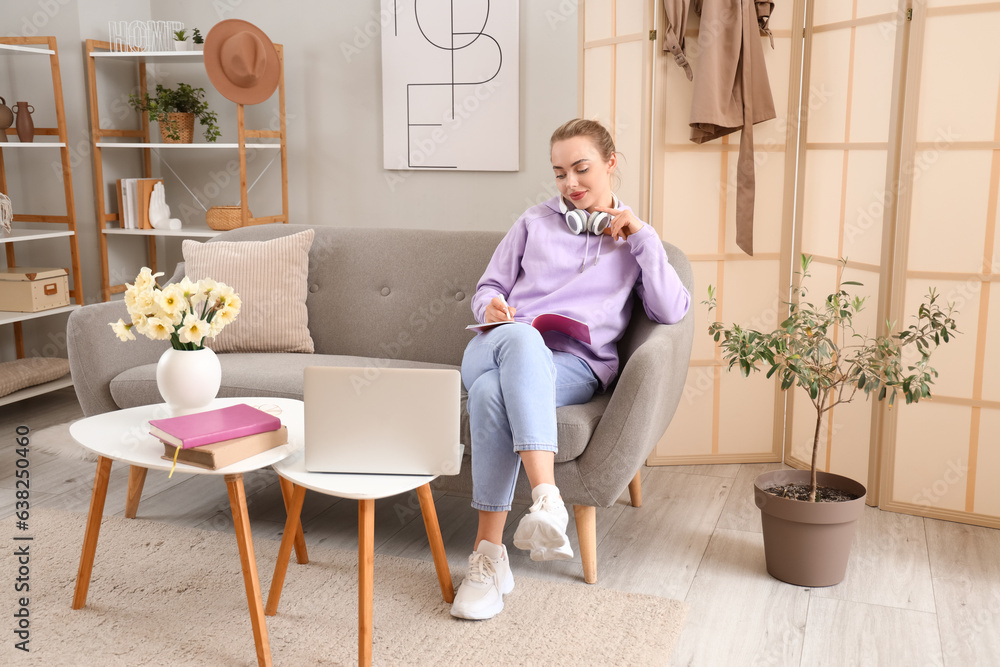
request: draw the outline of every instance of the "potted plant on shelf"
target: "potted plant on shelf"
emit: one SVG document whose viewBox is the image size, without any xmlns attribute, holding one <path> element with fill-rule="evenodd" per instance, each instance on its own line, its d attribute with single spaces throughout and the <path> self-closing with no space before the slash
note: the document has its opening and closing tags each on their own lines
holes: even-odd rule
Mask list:
<svg viewBox="0 0 1000 667">
<path fill-rule="evenodd" d="M 196 118 L 205 129 L 204 134 L 207 141 L 214 142 L 220 135 L 217 116 L 203 99 L 205 92 L 203 88 L 194 88 L 188 84 L 179 83 L 175 89 L 156 84 L 156 95 L 152 97 L 146 92 L 142 95 L 130 94 L 128 103 L 139 112 L 148 112 L 150 122 L 158 122 L 163 143 L 189 143 L 193 141 L 194 122 Z"/>
<path fill-rule="evenodd" d="M 174 51 L 185 51 L 189 50 L 189 45 L 186 40 L 187 38 L 187 32 L 184 28 L 180 30 L 174 31 Z"/>
<path fill-rule="evenodd" d="M 192 31 L 192 41 L 195 46 L 195 50 L 203 50 L 204 39 L 198 28 L 194 28 Z"/>
<path fill-rule="evenodd" d="M 843 287 L 862 285 L 853 281 L 842 281 L 821 304 L 806 303 L 807 291 L 802 285 L 808 276 L 812 257 L 802 254 L 800 279 L 792 290 L 800 299 L 790 304 L 790 315 L 770 333 L 713 322 L 708 331 L 720 345 L 730 369 L 737 365 L 744 376 L 766 368 L 768 379 L 777 373 L 783 391 L 797 384 L 808 394 L 816 413 L 810 470 L 777 470 L 757 476 L 754 486 L 755 502 L 761 511 L 767 572 L 780 580 L 803 586 L 826 586 L 838 583 L 844 578 L 856 521 L 863 511 L 866 487 L 848 477 L 816 471 L 820 430 L 824 415 L 837 405 L 851 402 L 859 390 L 880 400 L 888 396 L 890 408 L 899 392 L 909 404 L 930 397 L 930 385 L 938 373 L 928 365 L 932 351 L 958 333 L 951 304 L 943 311 L 932 287 L 917 311 L 916 323 L 895 334 L 893 324 L 888 323 L 889 335 L 871 336 L 856 332 L 852 318 L 864 308 L 866 297 L 851 296 Z M 710 312 L 716 306 L 715 291 L 710 285 L 707 303 Z M 920 356 L 913 361 L 904 360 L 904 352 L 914 350 Z"/>
</svg>

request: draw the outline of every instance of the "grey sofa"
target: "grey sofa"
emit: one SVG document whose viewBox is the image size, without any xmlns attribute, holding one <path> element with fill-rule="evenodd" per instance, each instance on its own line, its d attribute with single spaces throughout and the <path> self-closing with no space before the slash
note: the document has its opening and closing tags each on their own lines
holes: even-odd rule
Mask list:
<svg viewBox="0 0 1000 667">
<path fill-rule="evenodd" d="M 303 368 L 314 365 L 458 368 L 471 333 L 464 328 L 473 321 L 469 299 L 503 234 L 488 232 L 332 228 L 319 226 L 310 252 L 308 313 L 316 354 L 219 354 L 223 375 L 220 396 L 303 397 Z M 556 481 L 566 502 L 574 505 L 586 582 L 596 582 L 596 507 L 612 506 L 628 486 L 634 506 L 641 502 L 638 471 L 670 422 L 680 400 L 690 357 L 693 334 L 693 313 L 672 326 L 651 323 L 637 298 L 630 324 L 619 345 L 622 366 L 617 383 L 588 403 L 558 409 L 559 445 L 555 469 Z M 140 338 L 127 344 L 116 344 L 107 323 L 128 318 L 123 301 L 89 305 L 73 312 L 68 321 L 68 346 L 72 377 L 83 412 L 88 415 L 161 401 L 155 382 L 155 365 L 168 343 Z M 306 226 L 273 224 L 239 229 L 221 234 L 208 242 L 266 240 L 302 231 Z M 471 495 L 469 429 L 463 394 L 462 435 L 467 457 L 459 475 L 438 478 L 435 487 Z M 692 294 L 692 270 L 684 253 L 665 242 L 669 259 Z M 520 476 L 517 497 L 531 498 L 524 474 Z M 180 264 L 173 279 L 184 275 Z"/>
</svg>

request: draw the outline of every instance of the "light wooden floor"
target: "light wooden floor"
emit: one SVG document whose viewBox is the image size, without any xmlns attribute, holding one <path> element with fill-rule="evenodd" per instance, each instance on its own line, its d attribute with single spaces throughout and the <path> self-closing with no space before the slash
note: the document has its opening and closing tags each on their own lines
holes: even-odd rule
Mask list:
<svg viewBox="0 0 1000 667">
<path fill-rule="evenodd" d="M 643 472 L 643 508 L 631 508 L 623 495 L 614 507 L 597 510 L 599 586 L 685 600 L 691 608 L 672 665 L 863 665 L 938 666 L 1000 665 L 1000 531 L 867 509 L 861 520 L 846 580 L 838 586 L 812 590 L 784 584 L 766 575 L 759 518 L 750 493 L 752 478 L 774 464 L 647 468 Z M 172 480 L 155 471 L 148 475 L 138 517 L 211 530 L 232 530 L 226 487 L 221 480 L 199 476 L 177 476 Z M 25 424 L 33 431 L 82 416 L 71 388 L 54 393 L 0 408 L 3 444 L 0 448 L 0 516 L 10 516 L 14 505 L 14 428 Z M 86 513 L 95 466 L 33 452 L 30 459 L 32 505 Z M 375 540 L 377 553 L 431 560 L 415 493 L 377 502 Z M 302 517 L 308 544 L 355 550 L 358 515 L 355 502 L 308 493 Z M 254 537 L 278 540 L 285 516 L 275 473 L 262 471 L 248 476 L 245 482 Z M 466 498 L 437 494 L 436 503 L 449 560 L 455 569 L 464 565 L 475 535 L 475 515 Z M 529 576 L 582 584 L 580 560 L 536 564 L 511 546 L 512 566 L 520 586 L 530 585 Z M 114 464 L 105 512 L 121 516 L 124 508 L 127 466 Z M 505 540 L 508 544 L 517 521 L 527 506 L 515 506 Z M 510 605 L 503 613 L 517 614 Z"/>
</svg>

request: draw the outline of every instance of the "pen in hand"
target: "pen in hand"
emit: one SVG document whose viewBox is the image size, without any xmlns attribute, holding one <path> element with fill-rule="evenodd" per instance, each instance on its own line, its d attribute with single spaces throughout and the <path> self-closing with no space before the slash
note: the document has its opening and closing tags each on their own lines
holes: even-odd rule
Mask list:
<svg viewBox="0 0 1000 667">
<path fill-rule="evenodd" d="M 504 311 L 508 320 L 512 319 L 509 308 L 507 304 L 503 295 L 497 295 L 503 306 Z"/>
</svg>

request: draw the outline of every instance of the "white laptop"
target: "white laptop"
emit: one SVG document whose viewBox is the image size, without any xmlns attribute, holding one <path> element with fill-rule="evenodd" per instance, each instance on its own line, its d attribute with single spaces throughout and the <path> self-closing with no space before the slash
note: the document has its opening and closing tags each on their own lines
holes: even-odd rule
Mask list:
<svg viewBox="0 0 1000 667">
<path fill-rule="evenodd" d="M 463 448 L 460 442 L 460 402 L 461 380 L 459 371 L 450 369 L 411 369 L 356 367 L 307 367 L 304 372 L 305 466 L 309 472 L 402 474 L 426 475 L 458 474 Z"/>
</svg>

